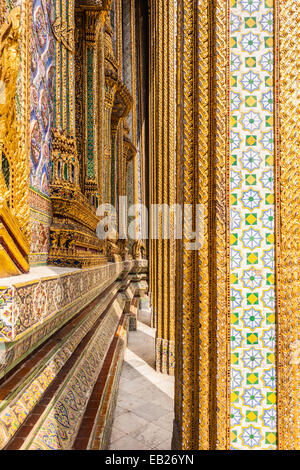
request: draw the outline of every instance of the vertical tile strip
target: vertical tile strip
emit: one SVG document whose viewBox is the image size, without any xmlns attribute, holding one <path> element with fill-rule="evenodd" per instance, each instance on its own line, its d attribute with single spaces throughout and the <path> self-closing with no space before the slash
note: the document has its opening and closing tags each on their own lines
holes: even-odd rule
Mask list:
<svg viewBox="0 0 300 470">
<path fill-rule="evenodd" d="M 273 118 L 274 106 L 273 89 L 274 55 L 273 0 L 231 0 L 230 37 L 231 70 L 230 97 L 230 136 L 231 154 L 230 167 L 231 257 L 230 265 L 231 297 L 231 448 L 236 449 L 276 449 L 277 442 L 276 423 L 275 304 L 275 292 L 274 163 L 274 129 Z"/>
</svg>

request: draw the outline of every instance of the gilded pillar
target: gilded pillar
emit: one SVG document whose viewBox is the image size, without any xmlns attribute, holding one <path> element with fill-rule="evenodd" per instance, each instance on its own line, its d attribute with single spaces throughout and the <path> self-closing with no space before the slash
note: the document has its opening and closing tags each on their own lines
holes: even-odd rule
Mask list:
<svg viewBox="0 0 300 470">
<path fill-rule="evenodd" d="M 66 135 L 74 135 L 75 129 L 75 101 L 73 89 L 74 71 L 74 53 L 75 49 L 74 42 L 74 1 L 56 0 L 55 5 L 55 19 L 52 25 L 52 30 L 56 40 L 56 66 L 58 73 L 56 74 L 55 93 L 54 127 L 58 129 L 62 129 Z"/>
<path fill-rule="evenodd" d="M 30 74 L 31 6 L 31 2 L 21 4 L 11 9 L 3 6 L 0 30 L 0 277 L 8 276 L 28 272 L 29 268 L 28 258 L 30 247 L 30 221 L 29 192 L 30 160 Z"/>
<path fill-rule="evenodd" d="M 136 28 L 135 5 L 135 0 L 130 0 L 130 27 L 131 55 L 131 93 L 133 98 L 132 117 L 132 141 L 134 146 L 137 147 L 137 82 L 136 55 Z M 134 163 L 134 203 L 138 204 L 139 200 L 138 191 L 138 167 L 137 154 L 136 154 L 133 161 Z"/>
<path fill-rule="evenodd" d="M 174 215 L 172 208 L 176 201 L 175 186 L 174 182 L 176 177 L 175 164 L 175 155 L 176 147 L 175 137 L 176 115 L 176 75 L 175 58 L 176 46 L 175 23 L 175 1 L 168 2 L 158 1 L 151 4 L 151 60 L 150 71 L 154 70 L 152 87 L 150 92 L 151 100 L 150 105 L 153 111 L 153 118 L 151 122 L 151 204 L 159 204 L 159 225 L 158 229 L 159 239 L 150 241 L 151 258 L 155 266 L 150 275 L 153 303 L 153 307 L 156 317 L 155 325 L 157 330 L 156 347 L 156 369 L 163 373 L 174 374 L 175 362 L 175 254 L 174 227 Z M 150 208 L 150 221 L 154 213 L 154 208 Z M 151 230 L 155 232 L 155 226 Z"/>
<path fill-rule="evenodd" d="M 84 190 L 88 198 L 96 208 L 99 200 L 98 183 L 98 156 L 97 152 L 98 126 L 96 126 L 96 100 L 97 98 L 94 80 L 97 75 L 98 60 L 98 56 L 96 52 L 97 30 L 97 25 L 99 18 L 99 12 L 94 10 L 85 10 L 85 49 L 84 58 L 85 62 L 84 66 L 85 70 L 85 91 L 84 100 L 86 104 L 85 111 L 86 123 L 85 146 L 85 152 L 86 156 Z"/>
<path fill-rule="evenodd" d="M 69 99 L 72 104 L 74 94 L 76 105 L 76 136 L 81 172 L 81 186 L 82 190 L 96 210 L 102 200 L 103 176 L 104 131 L 103 120 L 99 118 L 104 115 L 104 55 L 105 43 L 104 26 L 105 20 L 109 13 L 112 1 L 108 0 L 97 6 L 91 1 L 80 0 L 76 2 L 75 19 L 75 83 L 73 94 L 69 92 Z"/>
<path fill-rule="evenodd" d="M 156 9 L 156 2 L 149 2 L 148 3 L 149 10 L 150 36 L 150 42 L 149 53 L 150 57 L 149 78 L 149 152 L 149 200 L 150 218 L 151 216 L 151 205 L 155 203 L 156 192 L 155 179 L 155 167 L 156 161 L 154 157 L 155 139 L 155 121 L 154 117 L 155 103 L 155 95 L 154 91 L 155 75 L 154 69 L 152 66 L 154 63 L 156 47 L 156 17 L 155 13 Z M 151 295 L 152 313 L 151 323 L 154 328 L 156 328 L 156 318 L 157 318 L 155 310 L 156 300 L 156 278 L 155 274 L 156 270 L 156 240 L 153 239 L 151 227 L 150 226 L 149 249 L 149 290 Z"/>
<path fill-rule="evenodd" d="M 105 186 L 105 202 L 118 206 L 118 195 L 124 196 L 124 180 L 126 168 L 126 146 L 124 143 L 124 138 L 126 141 L 126 118 L 132 107 L 133 99 L 126 85 L 122 72 L 122 65 L 123 59 L 121 55 L 122 35 L 122 6 L 120 2 L 115 2 L 113 19 L 114 23 L 113 29 L 110 16 L 107 17 L 104 28 L 105 60 L 105 127 L 104 150 Z"/>
<path fill-rule="evenodd" d="M 126 145 L 124 148 L 124 132 L 126 135 L 126 130 L 124 126 L 123 118 L 119 123 L 118 130 L 116 137 L 116 142 L 118 150 L 118 196 L 126 196 L 127 192 L 126 153 Z M 116 52 L 116 56 L 119 67 L 118 74 L 119 79 L 122 80 L 123 78 L 123 32 L 122 9 L 122 0 L 116 0 L 115 3 L 116 31 L 116 47 L 115 45 Z"/>
<path fill-rule="evenodd" d="M 210 384 L 209 355 L 210 341 L 209 320 L 210 316 L 209 289 L 210 274 L 209 261 L 209 200 L 210 196 L 209 113 L 210 82 L 209 77 L 209 53 L 208 28 L 209 14 L 207 1 L 182 0 L 178 4 L 178 49 L 177 58 L 179 71 L 178 76 L 178 121 L 177 125 L 178 139 L 178 164 L 177 168 L 178 200 L 185 212 L 186 204 L 193 204 L 192 222 L 196 223 L 195 204 L 201 204 L 203 221 L 202 228 L 202 243 L 200 249 L 189 250 L 187 234 L 183 234 L 183 239 L 178 241 L 177 262 L 176 310 L 177 316 L 176 337 L 175 421 L 174 426 L 173 447 L 184 449 L 210 449 Z"/>
<path fill-rule="evenodd" d="M 276 224 L 275 228 L 276 240 L 276 278 L 277 318 L 277 375 L 278 379 L 277 414 L 278 448 L 282 450 L 292 450 L 300 448 L 299 423 L 299 333 L 298 329 L 299 313 L 299 235 L 300 231 L 299 212 L 300 171 L 299 164 L 299 116 L 300 110 L 299 91 L 300 69 L 300 29 L 299 25 L 300 5 L 296 0 L 275 0 L 275 6 L 275 97 L 275 157 Z"/>
<path fill-rule="evenodd" d="M 100 24 L 97 40 L 97 48 L 96 52 L 97 56 L 97 62 L 98 66 L 96 72 L 96 87 L 97 91 L 96 104 L 96 110 L 97 127 L 98 131 L 97 140 L 98 166 L 98 184 L 99 204 L 103 204 L 104 200 L 104 159 L 105 131 L 105 122 L 103 118 L 105 114 L 105 61 L 104 38 L 104 25 Z"/>
</svg>

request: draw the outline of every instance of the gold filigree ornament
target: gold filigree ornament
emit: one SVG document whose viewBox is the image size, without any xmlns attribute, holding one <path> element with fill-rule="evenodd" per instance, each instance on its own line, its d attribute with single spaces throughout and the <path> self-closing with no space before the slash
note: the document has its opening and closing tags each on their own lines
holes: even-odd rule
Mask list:
<svg viewBox="0 0 300 470">
<path fill-rule="evenodd" d="M 67 22 L 63 21 L 61 17 L 57 17 L 51 25 L 51 28 L 54 36 L 58 42 L 63 44 L 67 50 L 68 50 L 73 53 L 74 53 L 75 48 L 74 41 L 74 28 L 72 27 L 68 27 Z"/>
<path fill-rule="evenodd" d="M 50 192 L 52 204 L 53 218 L 50 233 L 50 240 L 49 263 L 54 265 L 81 268 L 106 264 L 107 260 L 106 253 L 106 241 L 97 239 L 96 232 L 97 226 L 100 220 L 95 214 L 95 210 L 81 191 L 79 183 L 79 165 L 75 138 L 53 129 L 52 134 L 52 178 Z"/>
<path fill-rule="evenodd" d="M 21 11 L 20 7 L 15 7 L 8 15 L 7 22 L 3 24 L 0 30 L 0 78 L 1 90 L 0 113 L 0 277 L 8 276 L 28 272 L 29 268 L 28 260 L 29 248 L 27 239 L 29 214 L 28 199 L 29 186 L 28 181 L 29 166 L 27 162 L 26 153 L 22 144 L 20 124 L 17 119 L 16 106 L 17 80 L 20 67 L 20 25 Z"/>
</svg>

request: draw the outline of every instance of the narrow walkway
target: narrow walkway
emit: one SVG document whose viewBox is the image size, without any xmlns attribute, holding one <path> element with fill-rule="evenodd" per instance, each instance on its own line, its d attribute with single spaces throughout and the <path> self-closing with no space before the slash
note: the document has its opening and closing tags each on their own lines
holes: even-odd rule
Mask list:
<svg viewBox="0 0 300 470">
<path fill-rule="evenodd" d="M 171 450 L 171 443 L 173 422 L 174 394 L 174 378 L 156 372 L 154 368 L 155 360 L 155 330 L 149 326 L 150 314 L 149 310 L 140 310 L 137 332 L 129 332 L 129 339 L 122 371 L 118 396 L 112 431 L 110 450 Z"/>
</svg>

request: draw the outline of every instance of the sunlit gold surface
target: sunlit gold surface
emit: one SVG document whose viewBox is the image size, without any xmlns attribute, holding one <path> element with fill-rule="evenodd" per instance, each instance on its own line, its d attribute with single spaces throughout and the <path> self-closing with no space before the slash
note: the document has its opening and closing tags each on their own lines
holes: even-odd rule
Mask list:
<svg viewBox="0 0 300 470">
<path fill-rule="evenodd" d="M 0 30 L 0 81 L 3 85 L 3 96 L 0 105 L 0 197 L 2 226 L 1 235 L 2 239 L 1 243 L 1 276 L 20 273 L 28 271 L 28 253 L 26 239 L 29 234 L 29 207 L 28 203 L 29 185 L 29 165 L 27 159 L 26 148 L 22 139 L 21 126 L 17 119 L 16 106 L 17 81 L 20 68 L 20 57 L 19 52 L 21 23 L 20 25 L 21 11 L 20 6 L 12 9 Z M 9 164 L 9 188 L 7 186 L 2 173 L 2 154 L 4 154 Z M 26 248 L 23 252 L 19 251 L 17 244 Z M 6 232 L 8 224 L 12 233 Z"/>
</svg>

